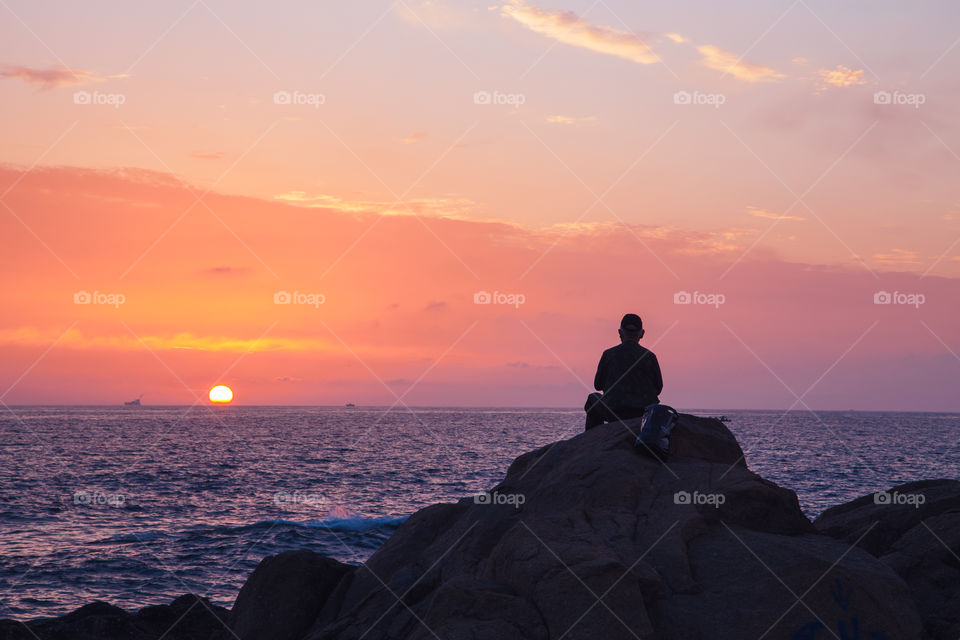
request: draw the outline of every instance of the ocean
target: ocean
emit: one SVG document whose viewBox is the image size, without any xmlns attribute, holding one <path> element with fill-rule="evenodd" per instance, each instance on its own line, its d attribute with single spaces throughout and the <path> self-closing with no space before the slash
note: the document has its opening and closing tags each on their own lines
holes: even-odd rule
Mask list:
<svg viewBox="0 0 960 640">
<path fill-rule="evenodd" d="M 583 412 L 575 409 L 325 407 L 14 407 L 0 415 L 0 617 L 23 619 L 59 615 L 98 599 L 132 610 L 192 591 L 228 608 L 248 575 L 263 557 L 289 549 L 308 548 L 346 562 L 361 563 L 415 510 L 437 502 L 449 502 L 481 492 L 501 481 L 511 460 L 524 452 L 579 433 L 583 428 Z M 960 479 L 960 414 L 922 413 L 730 411 L 685 410 L 698 415 L 726 415 L 753 471 L 797 492 L 802 508 L 811 519 L 827 507 L 907 481 L 943 477 Z"/>
</svg>

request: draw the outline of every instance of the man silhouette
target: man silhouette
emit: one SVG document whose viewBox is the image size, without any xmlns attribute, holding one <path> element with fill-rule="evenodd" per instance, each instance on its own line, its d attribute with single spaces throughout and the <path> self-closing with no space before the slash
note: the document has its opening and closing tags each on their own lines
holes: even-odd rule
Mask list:
<svg viewBox="0 0 960 640">
<path fill-rule="evenodd" d="M 629 313 L 622 317 L 619 332 L 621 344 L 604 351 L 599 362 L 594 383 L 595 388 L 601 393 L 590 393 L 585 406 L 586 416 L 585 430 L 606 422 L 639 417 L 647 406 L 658 403 L 663 386 L 661 371 L 656 356 L 650 351 L 638 344 L 645 333 L 640 316 Z"/>
</svg>

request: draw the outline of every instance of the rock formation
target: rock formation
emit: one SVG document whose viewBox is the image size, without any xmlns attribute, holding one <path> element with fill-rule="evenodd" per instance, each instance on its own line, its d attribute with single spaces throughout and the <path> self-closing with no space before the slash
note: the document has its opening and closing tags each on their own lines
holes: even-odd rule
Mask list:
<svg viewBox="0 0 960 640">
<path fill-rule="evenodd" d="M 224 608 L 213 605 L 205 598 L 187 594 L 176 599 L 169 605 L 147 606 L 132 614 L 104 602 L 94 602 L 58 618 L 36 620 L 24 623 L 10 620 L 0 620 L 0 640 L 156 640 L 161 637 L 165 640 L 207 640 L 218 637 L 224 631 L 229 612 Z"/>
<path fill-rule="evenodd" d="M 310 640 L 412 638 L 512 638 L 549 639 L 606 638 L 709 639 L 850 637 L 912 639 L 921 638 L 921 620 L 905 583 L 892 569 L 867 552 L 818 533 L 800 509 L 795 494 L 749 472 L 736 439 L 719 421 L 683 416 L 673 435 L 670 460 L 665 466 L 633 448 L 637 423 L 609 424 L 518 457 L 503 481 L 481 500 L 473 498 L 426 508 L 410 517 L 369 561 L 341 580 L 305 637 Z"/>
</svg>

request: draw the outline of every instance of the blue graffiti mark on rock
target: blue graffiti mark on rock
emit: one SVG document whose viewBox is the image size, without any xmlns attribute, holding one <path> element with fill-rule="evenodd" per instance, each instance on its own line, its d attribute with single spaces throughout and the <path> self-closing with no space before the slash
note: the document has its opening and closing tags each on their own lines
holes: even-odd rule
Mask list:
<svg viewBox="0 0 960 640">
<path fill-rule="evenodd" d="M 841 580 L 836 580 L 830 591 L 834 601 L 845 614 L 835 620 L 835 631 L 830 630 L 822 620 L 817 620 L 806 623 L 794 633 L 791 640 L 826 640 L 830 638 L 842 640 L 892 640 L 889 636 L 882 632 L 873 630 L 865 634 L 861 632 L 859 617 L 850 612 L 852 597 L 854 591 L 853 587 L 845 587 Z"/>
<path fill-rule="evenodd" d="M 853 590 L 853 589 L 849 587 L 845 589 L 840 579 L 836 580 L 833 588 L 831 591 L 835 602 L 845 611 L 849 611 L 850 600 Z"/>
</svg>

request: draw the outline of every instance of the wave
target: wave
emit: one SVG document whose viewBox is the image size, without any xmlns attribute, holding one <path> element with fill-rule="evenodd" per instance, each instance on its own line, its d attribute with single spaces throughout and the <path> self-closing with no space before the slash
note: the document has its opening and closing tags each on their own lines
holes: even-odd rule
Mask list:
<svg viewBox="0 0 960 640">
<path fill-rule="evenodd" d="M 300 521 L 281 519 L 267 519 L 250 524 L 229 526 L 225 525 L 197 525 L 182 533 L 193 536 L 212 534 L 222 536 L 238 534 L 251 529 L 273 528 L 279 526 L 321 530 L 337 533 L 388 533 L 400 526 L 409 516 L 395 516 L 365 517 L 357 515 L 339 517 L 330 517 L 318 520 Z M 86 543 L 90 545 L 103 545 L 139 543 L 165 538 L 178 537 L 170 532 L 151 530 L 147 531 L 118 534 Z"/>
<path fill-rule="evenodd" d="M 89 545 L 103 545 L 144 542 L 161 538 L 169 537 L 167 533 L 160 531 L 143 531 L 136 533 L 118 534 L 94 541 L 85 543 Z"/>
<path fill-rule="evenodd" d="M 276 525 L 284 525 L 308 528 L 329 530 L 339 532 L 363 532 L 375 529 L 387 529 L 399 527 L 409 516 L 384 516 L 378 517 L 347 516 L 343 517 L 330 517 L 320 520 L 302 521 L 296 521 L 280 519 L 265 520 L 249 526 Z"/>
</svg>

